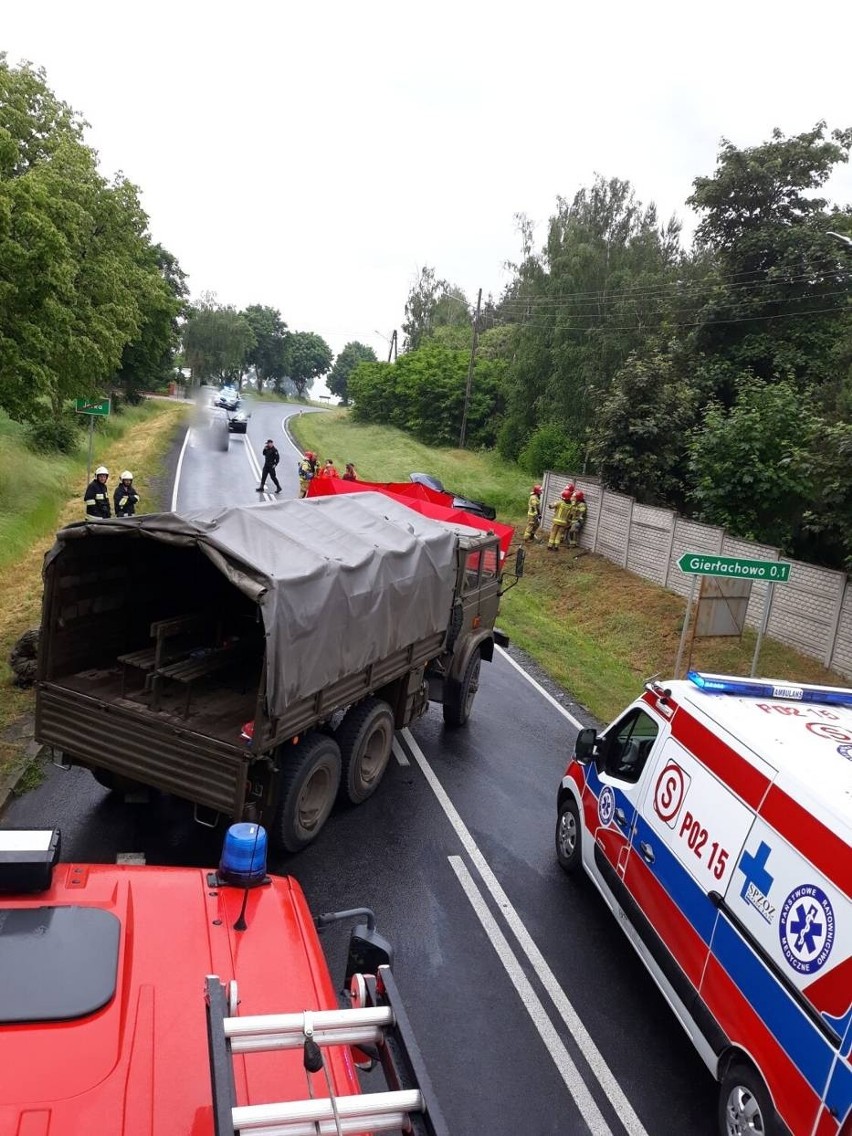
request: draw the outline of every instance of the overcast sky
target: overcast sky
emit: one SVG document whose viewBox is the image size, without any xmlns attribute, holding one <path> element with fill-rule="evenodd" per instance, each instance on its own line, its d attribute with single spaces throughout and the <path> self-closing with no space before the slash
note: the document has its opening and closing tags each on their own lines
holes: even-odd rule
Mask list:
<svg viewBox="0 0 852 1136">
<path fill-rule="evenodd" d="M 520 252 L 512 214 L 526 212 L 541 239 L 558 194 L 569 198 L 598 173 L 632 180 L 641 201 L 656 201 L 662 217 L 677 213 L 689 233 L 695 223 L 684 203 L 695 175 L 712 173 L 721 136 L 743 147 L 765 141 L 774 126 L 796 134 L 825 117 L 830 128 L 852 125 L 852 2 L 739 0 L 578 3 L 537 0 L 509 4 L 437 0 L 426 3 L 173 0 L 131 4 L 124 0 L 34 0 L 5 2 L 0 20 L 0 45 L 14 65 L 24 58 L 44 67 L 53 90 L 92 123 L 87 140 L 99 151 L 105 174 L 121 170 L 140 187 L 153 236 L 178 256 L 194 297 L 211 290 L 222 304 L 277 306 L 291 329 L 318 332 L 338 351 L 352 338 L 372 345 L 381 358 L 419 267 L 428 264 L 475 299 L 477 287 L 497 295 L 508 278 L 502 265 Z M 833 200 L 852 203 L 852 172 L 846 166 L 828 187 Z"/>
</svg>

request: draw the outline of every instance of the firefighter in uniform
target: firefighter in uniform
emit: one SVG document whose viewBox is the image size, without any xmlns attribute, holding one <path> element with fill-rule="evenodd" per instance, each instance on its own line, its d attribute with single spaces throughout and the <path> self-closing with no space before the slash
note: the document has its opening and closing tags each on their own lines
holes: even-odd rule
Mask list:
<svg viewBox="0 0 852 1136">
<path fill-rule="evenodd" d="M 585 523 L 587 515 L 587 507 L 582 490 L 575 490 L 572 499 L 572 510 L 568 533 L 568 546 L 577 548 L 581 531 Z"/>
<path fill-rule="evenodd" d="M 548 508 L 555 511 L 547 547 L 548 551 L 558 552 L 559 545 L 565 538 L 570 522 L 572 514 L 572 506 L 571 501 L 574 489 L 574 485 L 568 485 L 557 500 L 549 504 Z"/>
<path fill-rule="evenodd" d="M 110 518 L 111 512 L 107 487 L 107 481 L 109 474 L 108 469 L 104 466 L 100 466 L 96 469 L 94 478 L 88 486 L 84 495 L 84 501 L 87 517 L 96 518 Z"/>
<path fill-rule="evenodd" d="M 114 491 L 114 505 L 116 518 L 134 516 L 136 504 L 139 499 L 139 495 L 132 483 L 134 478 L 132 472 L 126 470 L 121 473 L 119 484 Z"/>
<path fill-rule="evenodd" d="M 542 487 L 539 485 L 535 485 L 531 492 L 528 503 L 528 519 L 524 534 L 524 541 L 528 542 L 535 540 L 535 534 L 540 526 L 541 522 L 541 497 Z"/>
<path fill-rule="evenodd" d="M 318 459 L 316 454 L 312 451 L 306 451 L 304 457 L 298 464 L 298 470 L 300 493 L 300 497 L 304 498 L 307 494 L 310 481 L 316 476 L 318 467 Z"/>
</svg>

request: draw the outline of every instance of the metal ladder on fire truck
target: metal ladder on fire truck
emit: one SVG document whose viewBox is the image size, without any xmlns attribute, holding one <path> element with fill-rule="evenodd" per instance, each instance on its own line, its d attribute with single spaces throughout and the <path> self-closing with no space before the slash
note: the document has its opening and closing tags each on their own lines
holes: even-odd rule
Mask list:
<svg viewBox="0 0 852 1136">
<path fill-rule="evenodd" d="M 253 1136 L 349 1136 L 362 1133 L 400 1132 L 410 1136 L 449 1136 L 389 966 L 379 966 L 377 975 L 355 975 L 353 1006 L 345 1009 L 238 1017 L 236 983 L 226 989 L 215 974 L 206 978 L 207 1027 L 216 1136 L 249 1133 Z M 296 1048 L 303 1048 L 306 1071 L 316 1073 L 324 1068 L 323 1047 L 348 1045 L 364 1050 L 381 1065 L 387 1089 L 377 1092 L 241 1106 L 237 1104 L 233 1068 L 233 1054 Z M 326 1081 L 331 1095 L 331 1083 L 326 1066 Z"/>
</svg>

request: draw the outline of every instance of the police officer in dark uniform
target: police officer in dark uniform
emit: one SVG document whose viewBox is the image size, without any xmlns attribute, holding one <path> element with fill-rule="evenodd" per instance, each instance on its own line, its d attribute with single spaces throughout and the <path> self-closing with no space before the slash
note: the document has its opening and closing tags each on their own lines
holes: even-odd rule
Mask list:
<svg viewBox="0 0 852 1136">
<path fill-rule="evenodd" d="M 109 475 L 108 469 L 104 466 L 100 466 L 96 469 L 94 478 L 85 491 L 84 498 L 87 517 L 109 519 L 111 514 L 108 492 L 106 483 Z"/>
<path fill-rule="evenodd" d="M 264 487 L 268 476 L 276 486 L 275 493 L 281 493 L 281 487 L 275 471 L 280 459 L 279 453 L 272 439 L 268 439 L 262 453 L 264 461 L 260 485 L 256 492 L 264 492 Z"/>
</svg>

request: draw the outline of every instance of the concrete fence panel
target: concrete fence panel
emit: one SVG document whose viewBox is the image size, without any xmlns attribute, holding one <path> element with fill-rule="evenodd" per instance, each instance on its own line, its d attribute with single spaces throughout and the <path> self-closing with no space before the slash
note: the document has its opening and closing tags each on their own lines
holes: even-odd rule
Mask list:
<svg viewBox="0 0 852 1136">
<path fill-rule="evenodd" d="M 794 647 L 803 653 L 825 662 L 830 655 L 835 634 L 838 605 L 838 592 L 845 584 L 845 574 L 796 561 L 789 561 L 792 565 L 789 583 L 775 585 L 767 632 L 771 636 Z"/>
<path fill-rule="evenodd" d="M 830 662 L 831 668 L 852 679 L 852 583 L 847 579 L 840 605 L 838 616 L 838 624 L 832 650 Z"/>
<path fill-rule="evenodd" d="M 631 534 L 626 567 L 631 571 L 660 585 L 665 584 L 666 568 L 671 547 L 675 515 L 671 510 L 634 504 L 632 517 Z"/>
<path fill-rule="evenodd" d="M 597 530 L 594 551 L 622 566 L 626 566 L 633 505 L 633 498 L 608 490 L 604 492 L 599 524 Z"/>
</svg>

